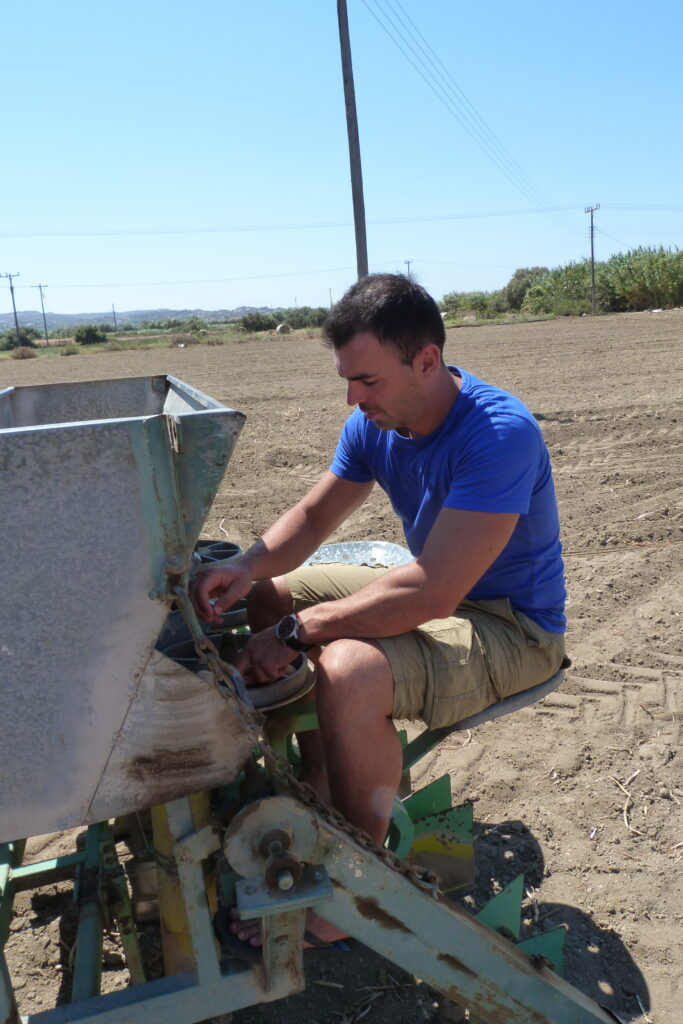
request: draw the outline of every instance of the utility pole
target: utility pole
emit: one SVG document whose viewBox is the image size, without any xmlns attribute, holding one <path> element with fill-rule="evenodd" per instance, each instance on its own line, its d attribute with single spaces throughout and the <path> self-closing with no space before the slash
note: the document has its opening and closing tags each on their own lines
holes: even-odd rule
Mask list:
<svg viewBox="0 0 683 1024">
<path fill-rule="evenodd" d="M 585 208 L 585 213 L 590 214 L 590 233 L 591 255 L 591 305 L 592 315 L 595 315 L 596 311 L 595 288 L 595 275 L 594 252 L 594 220 L 593 215 L 600 207 L 600 203 L 594 206 Z"/>
<path fill-rule="evenodd" d="M 44 307 L 43 294 L 43 288 L 47 288 L 47 285 L 40 284 L 32 287 L 37 288 L 40 290 L 41 307 L 44 326 L 45 338 L 46 344 L 48 344 L 48 331 Z"/>
<path fill-rule="evenodd" d="M 114 304 L 112 304 L 112 310 L 114 325 L 114 330 L 116 333 L 117 329 L 117 325 L 116 314 Z"/>
<path fill-rule="evenodd" d="M 407 275 L 408 279 L 412 280 L 410 272 L 410 264 L 415 261 L 411 260 L 405 260 L 404 263 L 406 264 L 407 268 Z"/>
<path fill-rule="evenodd" d="M 337 0 L 337 6 L 345 103 L 353 205 L 358 278 L 368 275 L 368 261 L 366 228 L 359 137 L 357 117 L 346 0 Z"/>
<path fill-rule="evenodd" d="M 13 278 L 21 275 L 17 272 L 16 274 L 10 274 L 8 273 L 0 275 L 0 277 L 4 277 L 8 279 L 10 288 L 13 308 L 17 340 L 18 345 L 21 346 L 21 339 L 15 301 L 14 290 L 12 282 Z"/>
</svg>

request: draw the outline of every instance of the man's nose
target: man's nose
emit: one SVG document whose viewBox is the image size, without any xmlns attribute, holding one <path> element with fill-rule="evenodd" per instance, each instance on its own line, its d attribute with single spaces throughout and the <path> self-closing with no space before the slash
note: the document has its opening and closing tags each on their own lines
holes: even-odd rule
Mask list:
<svg viewBox="0 0 683 1024">
<path fill-rule="evenodd" d="M 346 398 L 347 404 L 351 406 L 359 404 L 362 394 L 362 390 L 358 382 L 354 381 L 349 381 L 347 387 L 347 394 Z"/>
</svg>

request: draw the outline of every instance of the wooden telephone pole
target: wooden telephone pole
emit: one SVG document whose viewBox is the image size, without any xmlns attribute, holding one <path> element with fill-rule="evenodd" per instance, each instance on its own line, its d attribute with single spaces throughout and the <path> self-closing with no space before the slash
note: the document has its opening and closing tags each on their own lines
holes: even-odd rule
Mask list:
<svg viewBox="0 0 683 1024">
<path fill-rule="evenodd" d="M 594 206 L 585 208 L 585 213 L 590 214 L 590 233 L 591 255 L 591 310 L 593 316 L 596 312 L 595 281 L 594 244 L 594 222 L 593 215 L 600 207 L 600 203 Z"/>
<path fill-rule="evenodd" d="M 11 295 L 14 317 L 17 340 L 17 344 L 21 347 L 21 338 L 17 314 L 15 300 L 13 283 L 12 282 L 14 277 L 21 276 L 18 272 L 14 274 L 6 273 L 0 275 L 0 277 L 8 278 Z"/>
<path fill-rule="evenodd" d="M 354 216 L 354 220 L 358 278 L 368 275 L 368 262 L 366 228 L 359 138 L 349 32 L 346 0 L 337 0 L 337 6 L 345 102 Z"/>
<path fill-rule="evenodd" d="M 47 285 L 40 284 L 31 287 L 38 288 L 40 292 L 41 308 L 44 327 L 46 345 L 49 341 L 48 331 L 45 312 L 44 307 L 43 288 L 47 288 Z"/>
</svg>

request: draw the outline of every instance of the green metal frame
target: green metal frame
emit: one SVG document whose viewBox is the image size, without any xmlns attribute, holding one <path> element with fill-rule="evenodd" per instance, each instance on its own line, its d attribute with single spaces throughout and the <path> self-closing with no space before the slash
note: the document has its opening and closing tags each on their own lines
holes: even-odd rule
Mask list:
<svg viewBox="0 0 683 1024">
<path fill-rule="evenodd" d="M 102 969 L 103 932 L 116 926 L 120 935 L 132 985 L 141 984 L 146 980 L 139 943 L 133 920 L 133 911 L 126 879 L 116 853 L 113 835 L 108 822 L 94 824 L 87 829 L 84 848 L 76 853 L 22 866 L 26 841 L 0 845 L 0 951 L 0 958 L 4 965 L 4 946 L 8 936 L 13 900 L 17 893 L 74 879 L 74 898 L 79 910 L 70 1003 L 75 1004 L 97 997 L 100 993 Z M 5 964 L 0 981 L 0 1007 L 3 999 L 11 1006 L 11 983 Z M 50 1019 L 42 1013 L 30 1019 Z"/>
<path fill-rule="evenodd" d="M 324 900 L 324 916 L 387 958 L 414 973 L 485 1020 L 504 1020 L 509 1024 L 609 1024 L 614 1020 L 598 1006 L 554 975 L 547 966 L 548 952 L 536 956 L 535 939 L 516 947 L 498 934 L 494 927 L 515 933 L 513 892 L 501 893 L 488 916 L 493 928 L 418 887 L 297 800 L 281 795 L 246 805 L 238 835 L 252 850 L 264 826 L 289 828 L 295 840 L 300 828 L 317 835 L 315 854 L 322 861 L 307 874 L 320 880 L 318 891 L 308 877 L 304 892 L 275 893 L 266 886 L 255 861 L 256 875 L 237 886 L 257 900 L 256 908 L 241 914 L 263 919 L 263 961 L 252 968 L 221 956 L 216 946 L 205 885 L 205 863 L 220 853 L 220 839 L 210 825 L 194 830 L 190 801 L 186 797 L 165 806 L 175 847 L 175 860 L 189 928 L 196 969 L 105 995 L 86 994 L 93 986 L 95 956 L 86 956 L 79 970 L 79 1001 L 40 1013 L 18 1018 L 4 960 L 0 956 L 0 1020 L 28 1024 L 133 1024 L 151 1024 L 162 1018 L 170 1024 L 190 1024 L 208 1017 L 290 995 L 304 986 L 302 947 L 305 907 Z M 86 874 L 105 849 L 104 878 L 111 867 L 106 824 L 91 828 L 85 850 L 71 858 L 60 858 L 56 868 L 62 875 L 75 867 L 81 872 L 79 891 L 83 907 L 93 907 L 96 891 L 103 892 Z M 5 922 L 7 918 L 5 900 L 12 888 L 18 848 L 0 850 L 5 883 L 1 896 Z M 45 863 L 20 875 L 22 888 L 49 878 Z M 87 914 L 78 942 L 88 942 L 95 914 Z M 436 792 L 424 800 L 437 800 Z"/>
</svg>

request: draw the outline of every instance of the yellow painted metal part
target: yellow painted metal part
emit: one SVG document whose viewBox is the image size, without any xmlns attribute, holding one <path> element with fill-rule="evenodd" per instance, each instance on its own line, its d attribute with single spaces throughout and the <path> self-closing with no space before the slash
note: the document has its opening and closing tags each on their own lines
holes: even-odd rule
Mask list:
<svg viewBox="0 0 683 1024">
<path fill-rule="evenodd" d="M 166 805 L 158 805 L 151 810 L 154 847 L 160 862 L 157 868 L 159 897 L 160 924 L 165 975 L 176 974 L 196 968 L 189 929 L 178 878 L 169 870 L 164 870 L 164 864 L 172 868 L 175 849 L 169 826 Z M 210 821 L 210 797 L 207 792 L 190 796 L 193 824 L 197 831 Z M 207 897 L 212 917 L 217 908 L 216 891 L 213 870 L 206 870 L 205 877 Z"/>
</svg>

